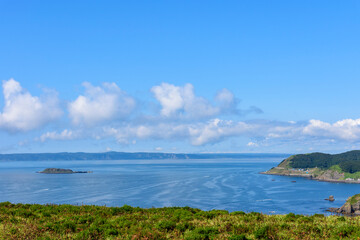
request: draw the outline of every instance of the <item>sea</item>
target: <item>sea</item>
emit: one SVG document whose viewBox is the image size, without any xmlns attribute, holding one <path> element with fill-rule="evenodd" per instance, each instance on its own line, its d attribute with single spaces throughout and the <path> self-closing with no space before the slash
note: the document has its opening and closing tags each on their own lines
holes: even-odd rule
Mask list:
<svg viewBox="0 0 360 240">
<path fill-rule="evenodd" d="M 298 177 L 279 176 L 258 174 L 277 165 L 284 158 L 265 156 L 253 158 L 225 159 L 147 160 L 95 160 L 87 161 L 83 160 L 75 161 L 0 161 L 0 202 L 50 204 L 94 205 L 105 206 L 121 206 L 126 205 L 145 208 L 160 207 L 187 206 L 204 210 L 220 209 L 230 211 L 259 212 L 267 214 L 286 214 L 290 213 L 310 215 L 317 214 L 331 214 L 325 211 L 331 207 L 340 207 L 348 197 L 360 192 L 360 184 L 333 183 L 316 181 Z M 49 167 L 56 168 L 67 168 L 77 171 L 92 171 L 92 173 L 66 174 L 41 174 L 37 172 Z M 336 200 L 332 202 L 324 200 L 333 194 Z"/>
</svg>

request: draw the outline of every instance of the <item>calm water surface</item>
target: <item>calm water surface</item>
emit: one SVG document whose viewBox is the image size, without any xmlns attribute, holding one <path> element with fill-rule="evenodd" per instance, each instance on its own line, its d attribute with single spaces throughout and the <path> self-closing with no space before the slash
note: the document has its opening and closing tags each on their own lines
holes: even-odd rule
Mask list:
<svg viewBox="0 0 360 240">
<path fill-rule="evenodd" d="M 215 209 L 223 209 L 231 211 L 242 211 L 249 212 L 254 211 L 266 213 L 283 214 L 291 212 L 303 214 L 325 213 L 325 209 L 331 207 L 339 207 L 345 202 L 346 198 L 360 192 L 360 184 L 354 184 L 332 183 L 313 181 L 301 178 L 263 175 L 258 173 L 277 165 L 283 159 L 275 158 L 259 158 L 255 159 L 223 160 L 123 160 L 97 161 L 72 161 L 0 162 L 0 202 L 7 201 L 15 203 L 25 203 L 86 204 L 116 206 L 128 205 L 141 207 L 188 206 L 206 210 Z M 86 170 L 94 172 L 90 174 L 49 175 L 35 173 L 48 167 L 69 168 L 73 170 Z M 332 203 L 324 200 L 330 195 L 334 195 L 336 200 Z"/>
</svg>

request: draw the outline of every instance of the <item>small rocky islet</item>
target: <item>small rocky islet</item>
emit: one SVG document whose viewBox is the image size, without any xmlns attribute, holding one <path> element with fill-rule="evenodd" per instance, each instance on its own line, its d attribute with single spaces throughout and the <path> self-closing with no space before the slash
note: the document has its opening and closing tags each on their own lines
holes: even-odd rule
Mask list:
<svg viewBox="0 0 360 240">
<path fill-rule="evenodd" d="M 67 174 L 84 173 L 92 173 L 92 171 L 74 171 L 70 169 L 54 168 L 47 168 L 42 171 L 41 171 L 37 173 L 48 174 Z"/>
</svg>

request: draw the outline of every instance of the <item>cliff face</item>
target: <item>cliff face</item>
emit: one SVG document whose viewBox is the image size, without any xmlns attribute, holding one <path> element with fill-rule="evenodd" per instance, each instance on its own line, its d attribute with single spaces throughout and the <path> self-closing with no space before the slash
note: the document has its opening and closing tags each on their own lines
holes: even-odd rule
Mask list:
<svg viewBox="0 0 360 240">
<path fill-rule="evenodd" d="M 318 180 L 325 181 L 339 181 L 344 179 L 344 173 L 340 173 L 336 171 L 330 170 L 326 170 L 318 176 L 314 176 L 313 178 Z"/>
<path fill-rule="evenodd" d="M 334 208 L 330 209 L 331 212 L 342 213 L 340 214 L 349 215 L 360 215 L 360 194 L 358 194 L 348 198 L 344 205 L 339 208 Z"/>
</svg>

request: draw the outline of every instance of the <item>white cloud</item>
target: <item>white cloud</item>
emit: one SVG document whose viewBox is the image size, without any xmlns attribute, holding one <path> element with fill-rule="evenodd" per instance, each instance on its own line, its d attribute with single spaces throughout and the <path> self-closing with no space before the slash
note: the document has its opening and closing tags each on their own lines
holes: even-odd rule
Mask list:
<svg viewBox="0 0 360 240">
<path fill-rule="evenodd" d="M 179 116 L 184 116 L 192 118 L 199 118 L 213 116 L 219 113 L 219 108 L 212 106 L 205 98 L 195 96 L 194 91 L 193 85 L 187 84 L 183 87 L 181 87 L 166 83 L 162 83 L 162 84 L 158 86 L 154 86 L 151 90 L 155 97 L 160 103 L 162 107 L 161 111 L 161 115 L 166 117 Z"/>
<path fill-rule="evenodd" d="M 106 136 L 115 136 L 118 142 L 127 143 L 131 139 L 139 139 L 143 140 L 150 139 L 160 139 L 164 140 L 168 139 L 177 140 L 186 140 L 195 146 L 199 146 L 219 142 L 232 137 L 242 137 L 262 139 L 268 142 L 271 141 L 285 140 L 290 143 L 291 142 L 305 141 L 310 138 L 316 138 L 327 142 L 346 141 L 354 142 L 355 141 L 360 141 L 360 120 L 353 120 L 349 119 L 339 121 L 333 124 L 328 123 L 317 120 L 312 120 L 307 123 L 287 122 L 257 121 L 252 121 L 248 122 L 240 121 L 223 120 L 216 118 L 205 122 L 198 121 L 191 123 L 164 122 L 160 123 L 155 122 L 144 125 L 129 125 L 118 128 L 106 128 Z M 254 142 L 249 142 L 247 146 L 259 146 Z"/>
<path fill-rule="evenodd" d="M 5 105 L 0 115 L 0 127 L 8 131 L 27 131 L 38 128 L 50 122 L 59 118 L 63 113 L 59 107 L 59 101 L 56 93 L 49 94 L 41 98 L 32 95 L 21 87 L 20 83 L 12 79 L 11 79 L 2 83 Z"/>
<path fill-rule="evenodd" d="M 161 83 L 163 84 L 151 88 L 151 92 L 153 93 L 156 100 L 158 100 L 161 106 L 161 116 L 168 118 L 177 118 L 181 117 L 183 119 L 197 119 L 212 118 L 224 114 L 244 115 L 250 113 L 262 113 L 262 110 L 252 105 L 249 109 L 245 110 L 238 109 L 238 104 L 239 100 L 235 98 L 234 94 L 229 90 L 224 88 L 217 93 L 214 99 L 215 104 L 213 104 L 205 98 L 196 96 L 194 92 L 194 88 L 192 84 L 187 84 L 183 87 L 174 85 L 167 83 Z"/>
<path fill-rule="evenodd" d="M 215 97 L 215 100 L 218 104 L 221 112 L 224 113 L 229 113 L 238 114 L 239 112 L 239 110 L 237 108 L 237 104 L 238 102 L 235 97 L 233 93 L 227 89 L 226 90 L 225 88 L 220 91 L 219 91 Z"/>
<path fill-rule="evenodd" d="M 89 83 L 86 82 L 82 84 L 85 88 L 85 94 L 80 96 L 74 101 L 70 103 L 68 107 L 69 112 L 69 116 L 75 125 L 79 125 L 83 124 L 87 126 L 92 126 L 105 121 L 114 120 L 126 117 L 132 112 L 135 106 L 135 100 L 124 92 L 114 83 L 103 83 L 101 87 L 97 87 L 93 86 Z"/>
<path fill-rule="evenodd" d="M 257 147 L 260 146 L 256 143 L 254 142 L 249 142 L 248 141 L 247 146 L 252 147 Z"/>
<path fill-rule="evenodd" d="M 190 128 L 191 143 L 194 145 L 202 145 L 210 143 L 213 143 L 221 141 L 226 138 L 238 136 L 246 136 L 250 135 L 260 127 L 256 124 L 249 124 L 240 121 L 236 122 L 228 120 L 213 119 L 204 124 L 200 124 L 192 126 Z"/>
<path fill-rule="evenodd" d="M 255 132 L 255 128 L 259 128 L 259 125 L 250 125 L 244 122 L 237 122 L 214 119 L 206 122 L 186 123 L 180 123 L 180 124 L 171 122 L 161 123 L 149 123 L 146 125 L 133 125 L 129 124 L 118 128 L 112 127 L 104 127 L 103 130 L 104 135 L 101 137 L 115 137 L 118 142 L 128 144 L 133 139 L 147 140 L 151 139 L 170 140 L 179 141 L 188 140 L 193 146 L 205 145 L 205 144 L 218 142 L 224 139 L 224 138 L 233 137 L 244 135 L 252 135 L 252 132 Z"/>
<path fill-rule="evenodd" d="M 303 134 L 315 137 L 319 137 L 332 138 L 340 139 L 348 141 L 360 141 L 360 119 L 345 119 L 336 122 L 332 124 L 318 120 L 310 120 L 308 125 L 303 129 Z"/>
<path fill-rule="evenodd" d="M 168 117 L 174 114 L 179 110 L 183 108 L 184 108 L 184 100 L 183 95 L 184 89 L 191 87 L 188 85 L 182 88 L 167 83 L 163 83 L 159 86 L 154 86 L 151 90 L 155 96 L 155 98 L 159 101 L 162 106 L 161 114 Z"/>
<path fill-rule="evenodd" d="M 89 137 L 96 139 L 113 138 L 119 143 L 128 144 L 135 143 L 139 140 L 161 140 L 186 141 L 195 147 L 220 142 L 230 138 L 239 137 L 257 140 L 253 142 L 248 140 L 247 146 L 252 147 L 272 143 L 284 143 L 309 142 L 313 140 L 335 144 L 340 141 L 345 142 L 360 143 L 360 119 L 346 119 L 331 123 L 313 119 L 307 122 L 283 121 L 268 121 L 264 120 L 250 121 L 239 121 L 222 119 L 222 114 L 236 114 L 245 112 L 237 108 L 238 101 L 230 90 L 223 89 L 216 94 L 213 104 L 204 98 L 195 95 L 193 85 L 189 84 L 178 86 L 166 83 L 152 87 L 151 91 L 160 104 L 161 108 L 160 116 L 141 116 L 129 118 L 135 107 L 135 100 L 124 92 L 114 83 L 104 83 L 100 86 L 94 86 L 89 83 L 83 83 L 86 92 L 68 105 L 69 117 L 77 129 L 73 130 L 67 129 L 60 131 L 47 132 L 41 135 L 37 140 L 44 142 L 48 140 L 68 140 Z M 21 87 L 19 83 L 11 79 L 3 82 L 3 89 L 5 101 L 5 105 L 0 116 L 0 127 L 10 131 L 20 130 L 25 131 L 40 127 L 51 121 L 60 117 L 62 113 L 59 107 L 59 102 L 56 94 L 41 98 L 33 96 Z M 251 109 L 245 111 L 258 111 L 258 109 Z"/>
<path fill-rule="evenodd" d="M 224 88 L 225 89 L 220 90 L 217 94 L 215 98 L 216 101 L 226 104 L 233 104 L 235 99 L 234 94 L 230 91 L 228 89 Z"/>
<path fill-rule="evenodd" d="M 161 147 L 157 147 L 156 146 L 155 151 L 162 151 L 164 149 Z"/>
<path fill-rule="evenodd" d="M 46 132 L 45 134 L 41 135 L 39 139 L 41 142 L 45 142 L 45 141 L 50 139 L 51 140 L 71 140 L 75 138 L 76 138 L 76 133 L 75 135 L 73 131 L 66 129 L 60 133 L 54 132 L 56 131 L 50 132 Z"/>
<path fill-rule="evenodd" d="M 147 125 L 141 124 L 138 125 L 134 124 L 126 124 L 120 127 L 109 127 L 107 126 L 102 129 L 103 133 L 102 137 L 115 137 L 118 143 L 128 144 L 133 141 L 136 139 L 142 140 L 155 139 L 171 139 L 184 140 L 188 134 L 188 129 L 186 125 L 180 124 L 170 123 L 172 122 L 166 123 L 159 123 L 154 122 L 150 123 L 145 124 Z"/>
<path fill-rule="evenodd" d="M 340 141 L 345 142 L 360 142 L 360 120 L 342 120 L 332 124 L 316 120 L 312 120 L 308 122 L 289 122 L 255 121 L 240 121 L 224 120 L 217 118 L 206 121 L 181 122 L 169 120 L 159 121 L 153 120 L 145 123 L 129 122 L 123 122 L 117 126 L 110 126 L 96 127 L 86 131 L 74 133 L 69 130 L 64 131 L 60 133 L 52 132 L 48 132 L 40 137 L 41 141 L 45 141 L 49 139 L 56 140 L 66 140 L 78 138 L 85 135 L 94 139 L 113 138 L 119 143 L 124 144 L 136 143 L 136 141 L 159 140 L 185 141 L 194 146 L 201 146 L 221 142 L 231 138 L 241 138 L 256 139 L 256 142 L 252 141 L 247 142 L 247 146 L 252 147 L 258 147 L 260 142 L 262 146 L 269 146 L 277 144 L 292 144 L 300 142 L 305 143 L 321 143 L 334 144 Z"/>
</svg>

